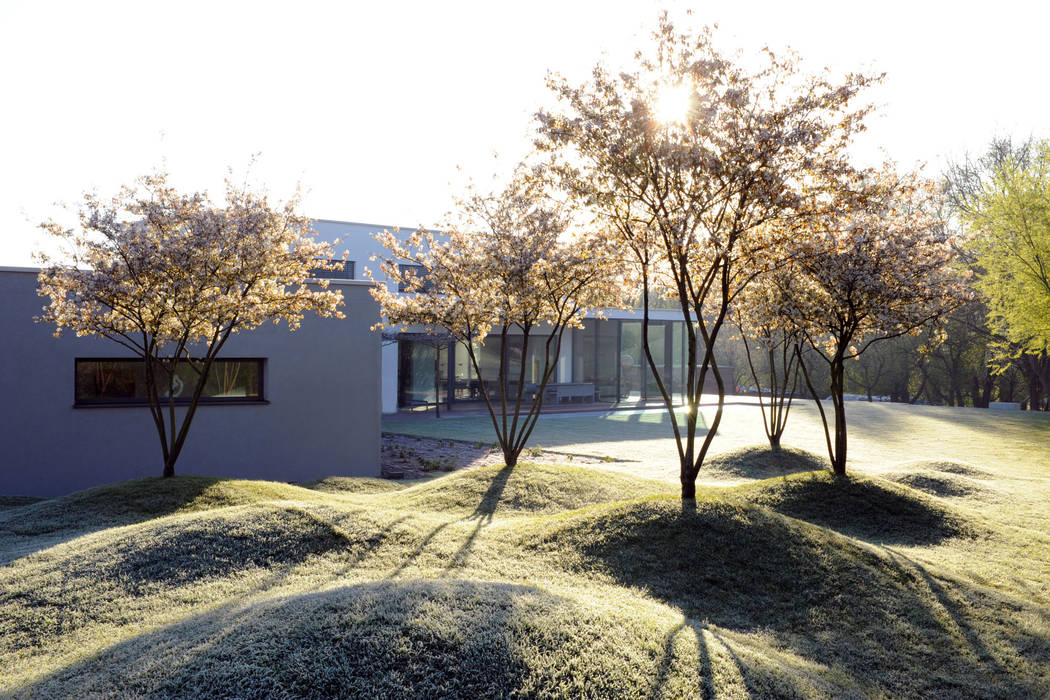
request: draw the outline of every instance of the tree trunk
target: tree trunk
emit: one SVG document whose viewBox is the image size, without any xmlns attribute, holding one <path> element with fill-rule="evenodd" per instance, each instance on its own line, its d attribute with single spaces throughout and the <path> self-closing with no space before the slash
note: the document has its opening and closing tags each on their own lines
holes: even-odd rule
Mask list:
<svg viewBox="0 0 1050 700">
<path fill-rule="evenodd" d="M 169 478 L 175 476 L 174 465 L 175 460 L 173 458 L 169 458 L 165 460 L 162 474 L 162 478 Z"/>
<path fill-rule="evenodd" d="M 681 497 L 683 500 L 688 499 L 695 499 L 696 489 L 695 480 L 684 477 L 681 478 Z"/>
<path fill-rule="evenodd" d="M 835 443 L 834 452 L 831 457 L 833 472 L 838 476 L 843 476 L 846 472 L 847 438 L 844 392 L 844 359 L 840 356 L 835 356 L 831 364 L 831 395 L 835 417 Z"/>
</svg>

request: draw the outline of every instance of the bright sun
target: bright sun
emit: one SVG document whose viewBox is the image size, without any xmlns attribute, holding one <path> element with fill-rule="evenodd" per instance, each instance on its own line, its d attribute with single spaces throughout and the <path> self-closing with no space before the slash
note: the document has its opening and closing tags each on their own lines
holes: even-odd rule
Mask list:
<svg viewBox="0 0 1050 700">
<path fill-rule="evenodd" d="M 667 124 L 686 121 L 692 100 L 692 91 L 689 85 L 683 84 L 675 85 L 662 85 L 657 90 L 653 107 L 653 114 L 659 121 Z"/>
</svg>

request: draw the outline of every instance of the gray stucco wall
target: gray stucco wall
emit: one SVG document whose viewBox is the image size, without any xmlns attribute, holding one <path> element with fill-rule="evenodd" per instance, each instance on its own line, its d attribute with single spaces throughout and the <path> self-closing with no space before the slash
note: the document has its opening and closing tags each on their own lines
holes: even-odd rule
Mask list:
<svg viewBox="0 0 1050 700">
<path fill-rule="evenodd" d="M 345 320 L 323 319 L 308 315 L 297 332 L 271 324 L 231 337 L 219 357 L 266 357 L 264 382 L 267 405 L 202 405 L 197 411 L 175 473 L 289 481 L 298 481 L 330 475 L 379 476 L 380 439 L 380 335 L 369 328 L 378 321 L 378 307 L 368 292 L 368 282 L 333 282 L 331 288 L 343 291 Z M 74 357 L 124 357 L 131 353 L 113 342 L 95 338 L 77 338 L 67 331 L 55 339 L 53 326 L 32 322 L 45 302 L 36 293 L 35 270 L 0 270 L 0 495 L 53 496 L 126 479 L 160 475 L 162 465 L 159 439 L 146 407 L 74 408 Z"/>
</svg>

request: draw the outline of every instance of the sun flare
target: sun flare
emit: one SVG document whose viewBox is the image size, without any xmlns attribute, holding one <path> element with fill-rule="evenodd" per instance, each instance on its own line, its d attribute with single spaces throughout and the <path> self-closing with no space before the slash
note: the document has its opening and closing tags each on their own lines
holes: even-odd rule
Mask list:
<svg viewBox="0 0 1050 700">
<path fill-rule="evenodd" d="M 663 85 L 659 87 L 656 93 L 653 106 L 653 114 L 661 122 L 666 124 L 675 123 L 680 123 L 685 121 L 692 103 L 692 90 L 690 86 L 685 84 Z"/>
</svg>

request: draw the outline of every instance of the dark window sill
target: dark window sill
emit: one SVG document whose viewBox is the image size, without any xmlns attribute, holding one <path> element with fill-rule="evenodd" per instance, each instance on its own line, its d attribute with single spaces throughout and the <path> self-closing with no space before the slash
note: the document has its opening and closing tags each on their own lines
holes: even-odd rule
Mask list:
<svg viewBox="0 0 1050 700">
<path fill-rule="evenodd" d="M 75 409 L 100 409 L 123 408 L 145 408 L 149 406 L 148 402 L 136 401 L 123 402 L 115 401 L 93 403 L 85 402 L 74 403 L 71 407 Z M 249 406 L 270 405 L 270 400 L 261 399 L 259 400 L 216 400 L 202 401 L 198 402 L 198 408 L 213 406 Z M 183 408 L 188 406 L 189 402 L 175 402 L 175 408 Z M 161 407 L 166 409 L 168 404 L 162 403 Z"/>
</svg>

